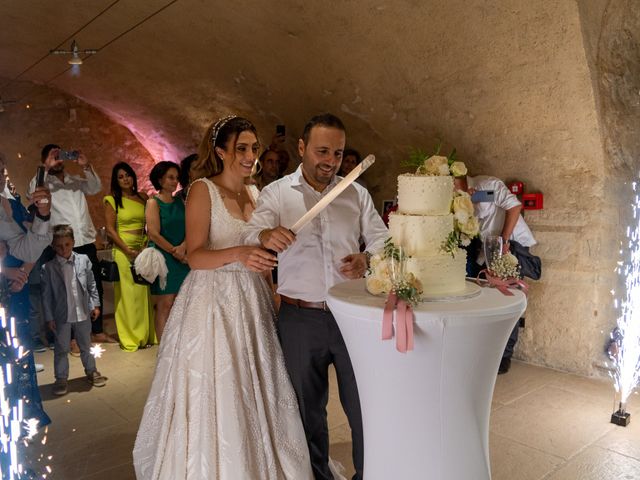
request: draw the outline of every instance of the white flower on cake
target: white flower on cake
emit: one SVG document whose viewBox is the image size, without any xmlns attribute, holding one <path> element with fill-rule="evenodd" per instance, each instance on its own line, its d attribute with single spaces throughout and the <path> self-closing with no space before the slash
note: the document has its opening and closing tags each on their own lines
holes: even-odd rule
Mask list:
<svg viewBox="0 0 640 480">
<path fill-rule="evenodd" d="M 454 161 L 450 166 L 450 168 L 451 174 L 455 177 L 461 177 L 467 175 L 467 170 L 466 165 L 462 162 L 458 161 Z"/>
<path fill-rule="evenodd" d="M 384 250 L 371 257 L 369 269 L 366 274 L 365 283 L 367 291 L 374 295 L 377 295 L 389 293 L 394 287 L 391 278 L 389 268 L 389 258 L 394 257 L 398 258 L 400 254 L 398 249 L 389 238 L 385 243 Z M 412 272 L 405 272 L 403 277 L 398 283 L 395 288 L 396 295 L 410 304 L 416 304 L 419 299 L 419 295 L 423 292 L 421 283 Z"/>
<path fill-rule="evenodd" d="M 469 237 L 473 237 L 477 235 L 479 231 L 479 221 L 475 216 L 471 216 L 466 223 L 460 225 L 460 231 L 464 234 Z"/>
<path fill-rule="evenodd" d="M 450 175 L 448 160 L 447 157 L 436 155 L 430 157 L 425 160 L 423 165 L 419 167 L 416 173 L 424 175 L 430 175 L 445 176 Z"/>
<path fill-rule="evenodd" d="M 467 246 L 471 243 L 471 239 L 477 236 L 479 232 L 479 222 L 474 213 L 474 209 L 470 195 L 466 192 L 460 191 L 456 191 L 452 202 L 451 211 L 454 216 L 454 229 L 443 244 L 442 249 L 454 256 L 456 251 L 459 246 Z"/>
<path fill-rule="evenodd" d="M 452 207 L 452 212 L 454 215 L 456 222 L 460 224 L 464 224 L 468 222 L 469 218 L 474 217 L 474 208 L 471 199 L 470 195 L 465 192 L 459 191 L 454 194 L 454 197 Z"/>
</svg>

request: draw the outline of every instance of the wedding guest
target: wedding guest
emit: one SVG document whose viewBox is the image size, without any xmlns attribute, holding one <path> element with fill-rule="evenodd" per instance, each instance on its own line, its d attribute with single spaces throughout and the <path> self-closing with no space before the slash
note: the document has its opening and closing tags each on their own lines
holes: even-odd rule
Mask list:
<svg viewBox="0 0 640 480">
<path fill-rule="evenodd" d="M 286 174 L 289 167 L 290 161 L 290 156 L 288 151 L 283 148 L 283 149 L 278 150 L 278 174 L 280 178 Z"/>
<path fill-rule="evenodd" d="M 363 474 L 363 445 L 361 412 L 356 381 L 347 349 L 335 319 L 326 304 L 327 292 L 334 285 L 349 279 L 361 278 L 366 271 L 369 255 L 381 249 L 388 234 L 367 190 L 357 183 L 352 184 L 331 203 L 308 225 L 295 236 L 289 229 L 307 210 L 330 192 L 338 182 L 336 174 L 340 167 L 346 139 L 345 127 L 339 118 L 329 113 L 313 117 L 307 124 L 297 144 L 302 163 L 295 172 L 266 186 L 261 193 L 247 231 L 242 235 L 246 244 L 259 245 L 278 252 L 278 292 L 282 300 L 278 323 L 278 332 L 289 374 L 297 395 L 310 452 L 315 479 L 330 479 L 326 403 L 328 396 L 328 367 L 333 363 L 337 373 L 340 398 L 352 431 L 353 459 L 356 472 L 354 479 L 361 479 Z M 366 253 L 358 253 L 361 237 L 366 246 Z"/>
<path fill-rule="evenodd" d="M 0 208 L 0 241 L 5 242 L 13 256 L 27 262 L 35 262 L 51 241 L 50 223 L 51 195 L 47 187 L 37 187 L 32 195 L 30 201 L 36 207 L 34 220 L 26 232 L 13 220 L 11 207 L 8 202 L 2 201 L 2 208 Z M 27 282 L 27 274 L 17 269 L 8 269 L 2 273 L 11 280 L 17 280 L 23 283 Z"/>
<path fill-rule="evenodd" d="M 100 387 L 106 385 L 106 379 L 97 371 L 95 359 L 91 352 L 91 321 L 95 321 L 100 313 L 99 297 L 90 259 L 86 255 L 74 252 L 74 231 L 69 225 L 57 225 L 53 231 L 53 246 L 56 256 L 44 265 L 42 272 L 43 304 L 46 319 L 50 329 L 55 332 L 54 367 L 55 382 L 52 389 L 54 395 L 65 395 L 68 390 L 69 365 L 68 359 L 71 331 L 73 331 L 81 353 L 80 357 L 89 383 L 93 386 Z"/>
<path fill-rule="evenodd" d="M 41 151 L 41 161 L 47 169 L 46 183 L 51 192 L 53 198 L 51 214 L 52 225 L 69 225 L 74 229 L 76 240 L 74 251 L 88 256 L 91 261 L 101 303 L 103 293 L 102 284 L 99 276 L 100 270 L 95 243 L 96 231 L 90 216 L 86 196 L 100 193 L 102 187 L 101 180 L 84 154 L 79 150 L 77 159 L 72 161 L 82 168 L 83 175 L 71 175 L 65 172 L 65 160 L 60 158 L 60 146 L 53 144 L 48 144 Z M 96 342 L 109 343 L 117 342 L 103 331 L 102 313 L 98 317 L 92 324 L 92 340 Z M 35 176 L 29 184 L 28 198 L 35 189 Z M 77 345 L 72 345 L 72 353 L 78 354 Z"/>
<path fill-rule="evenodd" d="M 13 361 L 15 367 L 14 371 L 16 376 L 6 390 L 7 397 L 14 400 L 23 399 L 24 417 L 37 419 L 39 429 L 49 424 L 51 420 L 45 412 L 38 387 L 37 372 L 44 370 L 44 366 L 35 363 L 31 341 L 32 337 L 29 321 L 29 298 L 28 275 L 38 254 L 37 249 L 44 249 L 44 243 L 38 243 L 33 233 L 33 225 L 27 209 L 15 198 L 7 187 L 6 165 L 4 156 L 0 154 L 0 218 L 0 243 L 2 243 L 2 252 L 0 259 L 4 281 L 2 297 L 8 292 L 7 314 L 15 319 L 15 336 L 26 351 L 22 357 L 14 359 L 11 350 L 2 348 L 2 356 L 8 361 Z M 23 239 L 32 244 L 29 252 L 24 252 L 16 242 L 16 238 L 11 236 L 14 230 Z M 33 222 L 41 222 L 48 214 L 50 206 L 35 204 L 39 219 Z M 39 203 L 48 196 L 42 196 L 43 190 L 37 192 Z M 48 232 L 43 239 L 49 237 Z M 4 338 L 5 332 L 1 332 Z M 21 259 L 18 255 L 23 255 Z"/>
<path fill-rule="evenodd" d="M 149 286 L 135 283 L 131 271 L 131 264 L 146 245 L 147 239 L 145 232 L 145 204 L 148 199 L 146 194 L 138 191 L 136 173 L 130 165 L 124 162 L 119 162 L 112 168 L 111 183 L 111 195 L 104 196 L 105 227 L 113 243 L 113 258 L 118 267 L 119 281 L 114 282 L 114 294 L 115 320 L 121 349 L 128 351 L 135 351 L 155 343 L 155 333 Z"/>
<path fill-rule="evenodd" d="M 280 178 L 279 171 L 279 162 L 278 164 L 279 154 L 274 150 L 268 149 L 262 153 L 259 159 L 259 169 L 258 173 L 255 177 L 257 187 L 260 191 L 267 185 Z"/>
<path fill-rule="evenodd" d="M 197 178 L 197 173 L 195 168 L 193 167 L 198 158 L 198 155 L 194 153 L 184 158 L 180 163 L 180 175 L 179 180 L 181 188 L 179 193 L 184 203 L 186 200 L 190 184 Z"/>
<path fill-rule="evenodd" d="M 360 153 L 354 149 L 346 148 L 343 154 L 343 158 L 341 166 L 338 175 L 343 177 L 349 174 L 362 160 Z M 366 180 L 360 175 L 355 181 L 367 189 L 368 187 Z"/>
<path fill-rule="evenodd" d="M 185 205 L 181 196 L 172 196 L 177 189 L 180 172 L 180 167 L 175 163 L 168 161 L 163 161 L 156 164 L 150 172 L 150 181 L 159 193 L 147 201 L 146 216 L 147 229 L 151 245 L 158 249 L 164 256 L 168 271 L 165 288 L 160 287 L 160 280 L 156 279 L 150 288 L 156 302 L 155 329 L 158 341 L 160 341 L 168 317 L 176 296 L 189 270 L 187 263 L 185 240 Z"/>
<path fill-rule="evenodd" d="M 469 176 L 455 177 L 454 182 L 456 189 L 472 193 L 476 191 L 494 191 L 494 200 L 490 202 L 482 202 L 474 203 L 474 212 L 479 221 L 480 231 L 480 242 L 472 243 L 473 248 L 468 251 L 467 276 L 474 277 L 485 267 L 486 261 L 483 248 L 483 242 L 489 236 L 501 236 L 503 244 L 503 253 L 510 252 L 510 241 L 515 241 L 528 248 L 537 243 L 532 233 L 521 214 L 522 204 L 499 178 L 483 175 L 473 177 Z M 519 327 L 519 322 L 514 328 L 507 342 L 499 367 L 498 374 L 503 374 L 509 371 L 511 364 L 511 359 L 518 339 Z"/>
</svg>

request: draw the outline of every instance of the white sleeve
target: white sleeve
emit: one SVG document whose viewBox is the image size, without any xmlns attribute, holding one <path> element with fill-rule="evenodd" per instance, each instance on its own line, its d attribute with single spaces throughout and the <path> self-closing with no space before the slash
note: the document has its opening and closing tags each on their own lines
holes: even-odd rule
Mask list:
<svg viewBox="0 0 640 480">
<path fill-rule="evenodd" d="M 277 188 L 270 188 L 272 186 L 268 184 L 260 193 L 256 202 L 256 207 L 246 227 L 241 235 L 241 243 L 248 245 L 259 245 L 258 236 L 262 230 L 277 227 L 280 223 L 280 219 L 279 210 L 280 212 L 279 197 Z M 276 187 L 278 185 L 272 184 Z"/>
<path fill-rule="evenodd" d="M 494 192 L 494 202 L 496 206 L 504 210 L 508 210 L 514 207 L 520 206 L 522 204 L 518 199 L 506 186 L 501 180 L 495 178 L 491 181 Z"/>
<path fill-rule="evenodd" d="M 355 188 L 361 187 L 358 190 L 359 194 L 361 210 L 360 220 L 361 224 L 361 235 L 366 247 L 366 251 L 374 254 L 382 249 L 385 241 L 389 238 L 389 232 L 382 219 L 375 208 L 370 193 L 364 188 L 359 185 Z"/>
</svg>

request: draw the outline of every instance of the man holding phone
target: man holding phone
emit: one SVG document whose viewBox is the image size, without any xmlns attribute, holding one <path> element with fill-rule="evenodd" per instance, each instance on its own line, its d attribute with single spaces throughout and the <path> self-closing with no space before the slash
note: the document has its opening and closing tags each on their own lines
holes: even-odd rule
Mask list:
<svg viewBox="0 0 640 480">
<path fill-rule="evenodd" d="M 53 226 L 60 225 L 70 225 L 74 231 L 75 239 L 74 251 L 88 256 L 91 261 L 100 299 L 102 305 L 103 290 L 99 275 L 99 262 L 95 245 L 96 231 L 92 222 L 85 196 L 99 194 L 102 189 L 101 181 L 86 157 L 81 151 L 66 151 L 54 144 L 48 144 L 41 151 L 41 161 L 47 172 L 45 182 L 52 194 L 51 222 Z M 103 329 L 102 314 L 92 325 L 92 341 L 112 343 L 116 341 L 104 333 Z M 65 172 L 65 164 L 70 160 L 82 167 L 83 175 L 71 175 Z M 35 189 L 37 180 L 35 176 L 30 183 L 28 191 L 29 197 Z"/>
<path fill-rule="evenodd" d="M 40 187 L 35 189 L 31 198 L 36 210 L 34 220 L 26 231 L 13 220 L 11 207 L 6 190 L 6 175 L 5 170 L 6 166 L 4 156 L 0 153 L 0 202 L 2 206 L 0 210 L 0 242 L 6 242 L 9 252 L 15 257 L 27 262 L 35 262 L 42 252 L 51 242 L 52 236 L 49 227 L 50 223 L 51 197 L 49 190 L 45 187 Z M 10 280 L 25 283 L 27 279 L 27 273 L 18 268 L 14 269 L 3 269 L 3 274 L 8 275 Z"/>
<path fill-rule="evenodd" d="M 470 193 L 474 204 L 474 212 L 479 221 L 481 242 L 489 236 L 501 236 L 503 241 L 503 253 L 510 252 L 510 240 L 516 241 L 525 247 L 530 247 L 537 243 L 521 214 L 522 204 L 499 178 L 484 175 L 472 177 L 458 177 L 454 179 L 455 188 Z M 486 261 L 481 243 L 468 250 L 467 275 L 475 278 L 485 266 Z M 499 374 L 507 373 L 510 368 L 511 359 L 518 337 L 518 330 L 519 326 L 517 323 L 508 341 L 498 370 Z"/>
</svg>

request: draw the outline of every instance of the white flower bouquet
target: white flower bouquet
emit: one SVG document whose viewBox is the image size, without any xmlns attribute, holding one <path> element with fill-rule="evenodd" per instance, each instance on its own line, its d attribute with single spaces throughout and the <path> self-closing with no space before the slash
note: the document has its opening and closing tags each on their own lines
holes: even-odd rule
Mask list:
<svg viewBox="0 0 640 480">
<path fill-rule="evenodd" d="M 388 239 L 385 243 L 384 249 L 371 257 L 369 268 L 366 275 L 365 282 L 367 290 L 374 295 L 387 294 L 393 291 L 399 299 L 402 299 L 411 305 L 417 304 L 423 291 L 421 283 L 411 272 L 407 272 L 404 266 L 406 262 L 406 258 L 403 251 L 393 243 L 392 239 Z"/>
</svg>

